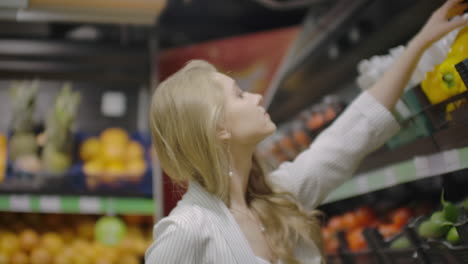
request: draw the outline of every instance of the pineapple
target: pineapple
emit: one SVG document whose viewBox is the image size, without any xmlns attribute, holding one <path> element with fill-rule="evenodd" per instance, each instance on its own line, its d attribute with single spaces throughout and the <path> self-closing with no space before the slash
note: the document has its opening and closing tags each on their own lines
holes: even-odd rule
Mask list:
<svg viewBox="0 0 468 264">
<path fill-rule="evenodd" d="M 14 161 L 21 157 L 28 156 L 36 156 L 37 144 L 33 129 L 33 113 L 35 106 L 39 82 L 35 80 L 31 82 L 25 81 L 17 82 L 13 82 L 10 90 L 10 94 L 12 105 L 12 118 L 11 123 L 13 134 L 10 143 L 10 155 L 12 160 Z"/>
<path fill-rule="evenodd" d="M 57 97 L 53 109 L 51 109 L 46 121 L 46 131 L 45 129 L 46 139 L 42 157 L 44 169 L 49 172 L 59 174 L 64 172 L 71 166 L 71 160 L 73 144 L 72 131 L 72 127 L 80 100 L 80 94 L 77 92 L 72 92 L 71 83 L 65 83 L 61 91 Z"/>
</svg>

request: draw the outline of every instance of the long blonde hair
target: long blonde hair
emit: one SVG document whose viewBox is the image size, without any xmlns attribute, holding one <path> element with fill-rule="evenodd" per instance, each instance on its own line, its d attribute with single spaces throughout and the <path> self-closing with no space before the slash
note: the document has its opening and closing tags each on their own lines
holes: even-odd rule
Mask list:
<svg viewBox="0 0 468 264">
<path fill-rule="evenodd" d="M 194 60 L 159 85 L 152 97 L 150 120 L 153 143 L 163 170 L 176 182 L 183 185 L 192 180 L 196 181 L 200 184 L 210 193 L 218 197 L 230 207 L 230 180 L 228 176 L 229 166 L 229 156 L 227 146 L 217 135 L 224 113 L 224 93 L 222 87 L 212 76 L 217 70 L 207 62 L 199 60 Z M 315 210 L 311 211 L 305 211 L 291 194 L 280 189 L 269 182 L 262 169 L 258 160 L 254 157 L 246 194 L 246 198 L 249 205 L 258 215 L 267 230 L 267 239 L 277 257 L 289 264 L 296 264 L 300 262 L 294 257 L 294 249 L 300 239 L 311 245 L 316 245 L 322 253 L 322 242 L 320 230 L 319 212 Z"/>
</svg>

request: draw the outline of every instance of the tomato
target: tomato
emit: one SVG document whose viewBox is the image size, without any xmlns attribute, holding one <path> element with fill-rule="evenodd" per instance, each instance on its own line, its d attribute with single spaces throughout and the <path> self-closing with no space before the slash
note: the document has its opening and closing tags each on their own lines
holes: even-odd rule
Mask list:
<svg viewBox="0 0 468 264">
<path fill-rule="evenodd" d="M 328 254 L 336 254 L 338 250 L 339 244 L 338 239 L 334 237 L 335 238 L 329 239 L 331 240 L 324 241 L 325 248 L 325 252 Z"/>
<path fill-rule="evenodd" d="M 344 229 L 343 223 L 342 221 L 342 217 L 340 216 L 335 216 L 331 218 L 328 223 L 328 228 L 332 231 L 336 231 Z"/>
<path fill-rule="evenodd" d="M 346 234 L 346 238 L 348 243 L 349 249 L 353 252 L 361 251 L 367 247 L 367 244 L 365 239 L 362 233 L 363 229 L 361 228 L 357 228 L 352 230 Z"/>
<path fill-rule="evenodd" d="M 409 208 L 405 207 L 402 207 L 397 209 L 391 213 L 391 219 L 393 224 L 401 228 L 402 226 L 406 225 L 409 220 L 412 216 L 412 212 Z"/>
<path fill-rule="evenodd" d="M 347 229 L 353 229 L 359 226 L 358 219 L 357 219 L 355 214 L 351 212 L 348 212 L 343 215 L 342 223 L 343 221 L 343 226 Z"/>
<path fill-rule="evenodd" d="M 380 233 L 384 238 L 388 238 L 396 234 L 400 231 L 400 229 L 397 225 L 393 224 L 382 224 L 378 226 L 378 230 Z"/>
<path fill-rule="evenodd" d="M 359 226 L 366 227 L 372 225 L 376 218 L 376 214 L 375 214 L 374 210 L 369 207 L 360 207 L 360 208 L 356 210 L 355 214 L 356 220 L 357 221 Z"/>
<path fill-rule="evenodd" d="M 335 233 L 335 232 L 328 227 L 322 227 L 321 230 L 322 236 L 324 241 L 330 240 L 330 239 L 334 237 Z"/>
</svg>

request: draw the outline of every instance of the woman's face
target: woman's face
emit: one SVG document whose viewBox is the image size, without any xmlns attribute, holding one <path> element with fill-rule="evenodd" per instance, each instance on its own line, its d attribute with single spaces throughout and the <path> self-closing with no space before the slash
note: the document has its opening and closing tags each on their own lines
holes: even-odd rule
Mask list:
<svg viewBox="0 0 468 264">
<path fill-rule="evenodd" d="M 233 79 L 221 73 L 215 73 L 214 78 L 221 83 L 225 96 L 225 117 L 223 127 L 229 132 L 229 140 L 235 144 L 250 145 L 256 145 L 276 130 L 275 124 L 271 121 L 270 117 L 261 104 L 263 96 L 242 91 Z"/>
</svg>

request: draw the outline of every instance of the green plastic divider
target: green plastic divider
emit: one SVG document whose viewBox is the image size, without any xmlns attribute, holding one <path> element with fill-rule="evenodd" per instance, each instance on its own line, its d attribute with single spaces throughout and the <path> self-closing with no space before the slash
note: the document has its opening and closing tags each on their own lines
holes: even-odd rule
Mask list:
<svg viewBox="0 0 468 264">
<path fill-rule="evenodd" d="M 1 195 L 0 198 L 0 211 L 8 211 L 10 207 L 10 201 L 9 196 Z"/>
<path fill-rule="evenodd" d="M 30 195 L 25 195 L 21 194 L 22 199 L 26 198 L 29 202 L 29 206 L 24 206 L 25 202 L 20 208 L 12 208 L 12 202 L 11 197 L 15 195 L 0 195 L 0 211 L 38 212 L 49 213 L 49 212 L 66 213 L 91 213 L 88 211 L 84 211 L 80 206 L 80 196 L 52 196 Z M 102 214 L 112 213 L 121 214 L 129 214 L 154 215 L 155 211 L 155 204 L 153 199 L 147 198 L 124 198 L 114 197 L 110 198 L 96 197 L 90 197 L 100 203 L 95 213 Z M 54 199 L 58 199 L 58 203 L 53 203 L 47 208 L 44 202 L 47 199 L 52 199 L 56 202 Z M 40 203 L 43 198 L 43 204 Z"/>
<path fill-rule="evenodd" d="M 383 189 L 396 185 L 418 180 L 424 178 L 435 176 L 433 171 L 419 171 L 415 163 L 415 159 L 411 159 L 403 162 L 398 163 L 382 168 L 355 176 L 333 191 L 325 200 L 322 204 L 325 204 L 338 201 L 356 196 Z M 447 168 L 440 168 L 440 172 L 444 173 L 448 173 L 459 170 L 468 168 L 468 147 L 454 149 L 458 152 L 460 165 L 454 166 L 445 160 L 440 164 L 446 164 Z M 394 179 L 392 182 L 388 182 L 386 178 L 386 172 L 389 172 L 394 175 Z M 444 155 L 435 155 L 433 154 L 426 157 L 418 157 L 421 158 L 426 158 L 431 156 L 431 158 L 444 158 Z M 454 163 L 457 164 L 458 161 Z"/>
<path fill-rule="evenodd" d="M 61 211 L 64 213 L 69 213 L 80 212 L 79 199 L 79 197 L 77 197 L 63 196 L 65 197 L 61 197 L 60 201 Z"/>
</svg>

